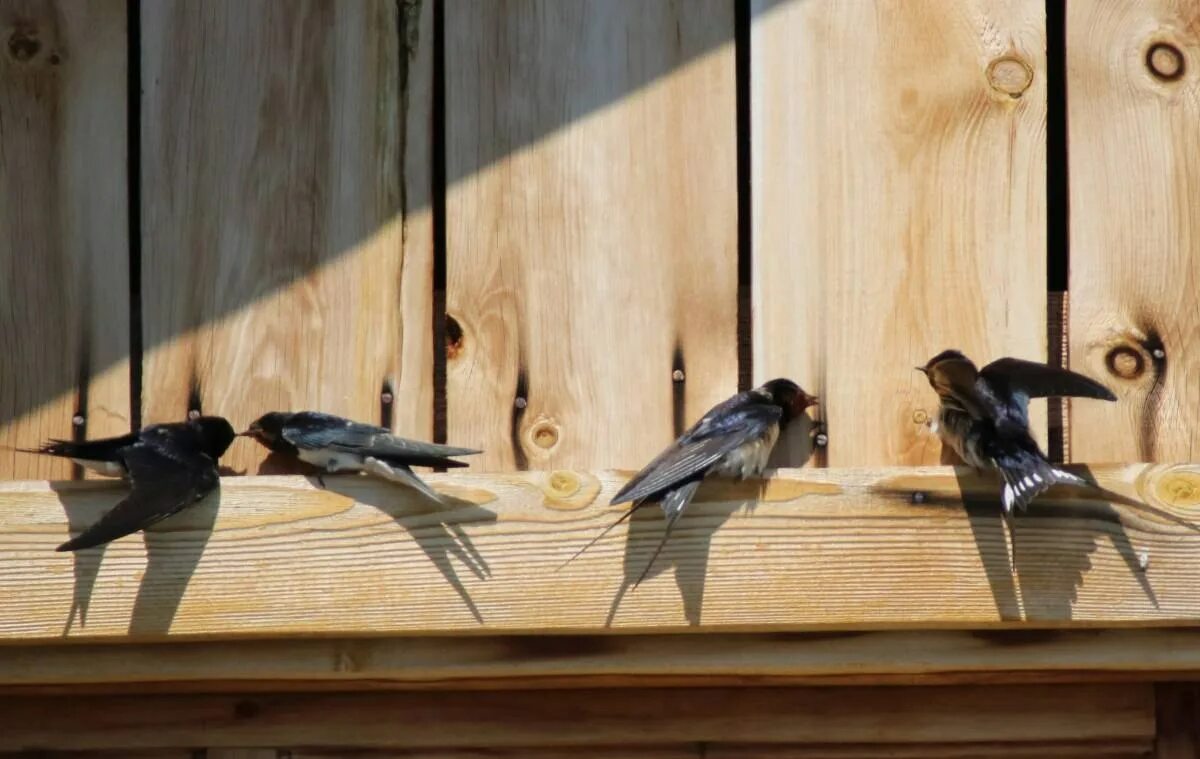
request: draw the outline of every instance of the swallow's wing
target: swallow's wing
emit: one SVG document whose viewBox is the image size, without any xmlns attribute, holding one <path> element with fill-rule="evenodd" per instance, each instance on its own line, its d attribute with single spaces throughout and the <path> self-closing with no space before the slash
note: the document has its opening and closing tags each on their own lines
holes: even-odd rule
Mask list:
<svg viewBox="0 0 1200 759">
<path fill-rule="evenodd" d="M 134 433 L 123 436 L 86 441 L 69 441 L 57 439 L 51 439 L 43 445 L 36 449 L 28 450 L 28 452 L 93 461 L 116 461 L 122 450 L 136 443 L 137 437 Z"/>
<path fill-rule="evenodd" d="M 128 471 L 131 484 L 131 494 L 78 536 L 58 547 L 58 551 L 73 551 L 103 544 L 140 530 L 177 512 L 201 499 L 219 486 L 219 478 L 215 463 L 202 453 L 179 451 L 167 441 L 135 444 L 123 451 L 121 458 Z"/>
<path fill-rule="evenodd" d="M 611 503 L 637 502 L 702 477 L 727 454 L 745 444 L 762 438 L 773 425 L 778 425 L 782 417 L 782 409 L 770 404 L 748 404 L 735 410 L 718 407 L 657 457 L 625 485 L 613 499 Z"/>
<path fill-rule="evenodd" d="M 1002 387 L 1011 393 L 1023 395 L 1027 398 L 1054 397 L 1081 397 L 1115 401 L 1116 397 L 1108 388 L 1093 379 L 1069 370 L 1014 358 L 1001 358 L 980 369 L 980 375 L 997 387 Z"/>
<path fill-rule="evenodd" d="M 336 448 L 405 464 L 434 466 L 461 465 L 461 462 L 447 462 L 448 457 L 478 454 L 478 450 L 440 445 L 410 440 L 396 436 L 385 428 L 308 412 L 296 415 L 283 431 L 284 440 L 301 449 Z"/>
</svg>

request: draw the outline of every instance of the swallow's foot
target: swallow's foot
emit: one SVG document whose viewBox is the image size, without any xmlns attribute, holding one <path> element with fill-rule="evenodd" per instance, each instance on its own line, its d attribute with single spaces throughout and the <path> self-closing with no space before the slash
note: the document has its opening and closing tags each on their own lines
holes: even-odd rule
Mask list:
<svg viewBox="0 0 1200 759">
<path fill-rule="evenodd" d="M 316 476 L 317 481 L 322 489 L 326 489 L 327 487 L 323 477 L 323 473 L 318 473 Z"/>
</svg>

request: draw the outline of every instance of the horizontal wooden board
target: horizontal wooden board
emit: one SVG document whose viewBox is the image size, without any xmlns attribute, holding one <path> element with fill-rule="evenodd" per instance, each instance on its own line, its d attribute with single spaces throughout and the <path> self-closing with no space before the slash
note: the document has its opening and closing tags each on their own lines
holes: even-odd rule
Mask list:
<svg viewBox="0 0 1200 759">
<path fill-rule="evenodd" d="M 501 749 L 489 748 L 379 750 L 347 754 L 343 749 L 289 751 L 287 759 L 344 759 L 348 756 L 358 759 L 1007 759 L 1014 757 L 1045 759 L 1146 759 L 1150 743 L 1144 739 L 1113 741 L 1025 741 L 1017 743 L 957 743 L 853 744 L 841 745 L 819 744 L 770 745 L 758 743 L 735 744 L 702 742 L 672 746 L 557 747 L 553 748 L 521 747 Z M 205 759 L 213 759 L 211 751 Z M 68 754 L 71 759 L 79 755 Z"/>
<path fill-rule="evenodd" d="M 567 471 L 429 476 L 451 505 L 439 508 L 407 490 L 364 477 L 329 477 L 327 491 L 299 476 L 225 478 L 220 494 L 140 535 L 73 556 L 52 550 L 71 532 L 91 523 L 125 493 L 119 484 L 18 482 L 0 484 L 0 597 L 7 599 L 0 621 L 0 639 L 34 641 L 75 637 L 157 639 L 166 635 L 348 635 L 396 633 L 663 631 L 692 629 L 765 630 L 980 627 L 1027 622 L 1042 626 L 1181 625 L 1200 621 L 1200 465 L 1093 467 L 1101 491 L 1057 487 L 1017 520 L 1015 574 L 995 494 L 998 482 L 948 468 L 856 470 L 783 470 L 767 483 L 713 482 L 703 488 L 644 584 L 632 587 L 663 532 L 658 510 L 646 509 L 559 571 L 558 566 L 626 509 L 606 505 L 627 473 Z"/>
<path fill-rule="evenodd" d="M 581 746 L 637 743 L 651 745 L 698 741 L 823 744 L 1089 741 L 1102 742 L 1149 741 L 1154 729 L 1154 693 L 1151 685 L 1119 685 L 890 688 L 632 689 L 620 692 L 590 690 L 426 693 L 191 695 L 83 697 L 72 699 L 36 697 L 0 697 L 0 749 L 156 748 L 185 745 L 230 746 L 448 747 Z"/>
<path fill-rule="evenodd" d="M 1180 678 L 1200 674 L 1199 630 L 1191 628 L 1046 631 L 916 631 L 691 635 L 380 637 L 375 638 L 193 641 L 138 645 L 80 644 L 7 645 L 0 649 L 0 689 L 10 693 L 143 692 L 150 689 L 193 692 L 376 689 L 492 689 L 688 685 L 1023 682 L 1069 682 Z"/>
</svg>

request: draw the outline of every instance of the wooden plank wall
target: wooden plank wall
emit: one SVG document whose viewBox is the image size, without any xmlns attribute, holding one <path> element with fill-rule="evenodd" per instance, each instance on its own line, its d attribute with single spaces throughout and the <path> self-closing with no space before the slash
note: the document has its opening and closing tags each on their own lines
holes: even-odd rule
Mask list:
<svg viewBox="0 0 1200 759">
<path fill-rule="evenodd" d="M 952 345 L 983 359 L 1001 354 L 1048 358 L 1046 262 L 1069 263 L 1069 363 L 1116 388 L 1120 402 L 1070 404 L 1070 455 L 1084 461 L 1193 461 L 1200 434 L 1197 184 L 1200 180 L 1200 0 L 935 0 L 494 0 L 481 7 L 463 0 L 0 1 L 0 479 L 67 478 L 70 467 L 10 451 L 52 437 L 107 435 L 202 408 L 242 425 L 266 409 L 312 407 L 389 424 L 406 434 L 486 447 L 482 469 L 635 468 L 713 403 L 736 390 L 740 368 L 759 380 L 786 373 L 823 397 L 829 444 L 814 465 L 908 465 L 938 461 L 941 448 L 924 425 L 935 399 L 911 366 Z M 1043 719 L 1022 747 L 1031 755 L 1145 755 L 1158 708 L 1163 757 L 1195 750 L 1194 689 L 1090 690 L 1093 714 Z M 961 745 L 933 747 L 948 722 L 923 723 L 923 733 L 886 733 L 917 756 L 1009 754 L 1003 727 L 1041 714 L 1023 704 L 1068 701 L 1039 690 L 979 705 L 1017 704 Z M 645 756 L 764 755 L 740 733 L 715 746 L 683 745 L 688 730 L 674 722 L 644 748 Z M 1047 153 L 1049 51 L 1066 59 L 1068 154 Z M 79 748 L 47 737 L 74 734 L 24 702 L 3 711 L 35 748 Z M 796 730 L 779 732 L 772 756 L 865 756 L 897 747 L 796 747 Z M 260 755 L 240 745 L 280 745 L 286 721 L 226 733 L 226 756 Z M 235 471 L 275 472 L 259 448 L 240 440 L 225 462 Z M 180 715 L 242 714 L 233 699 L 181 701 Z M 1047 198 L 1047 172 L 1068 165 L 1069 210 Z M 776 458 L 786 465 L 811 461 L 801 428 Z M 1047 224 L 1070 223 L 1070 250 L 1047 250 Z M 700 705 L 717 717 L 743 697 L 732 690 Z M 283 702 L 285 714 L 324 714 L 325 702 Z M 589 735 L 593 756 L 615 753 L 612 733 Z M 1065 14 L 1065 40 L 1049 35 L 1046 10 Z M 428 738 L 377 741 L 403 751 L 429 749 Z M 380 724 L 409 701 L 375 706 Z M 105 732 L 91 747 L 136 746 L 120 740 Z"/>
</svg>

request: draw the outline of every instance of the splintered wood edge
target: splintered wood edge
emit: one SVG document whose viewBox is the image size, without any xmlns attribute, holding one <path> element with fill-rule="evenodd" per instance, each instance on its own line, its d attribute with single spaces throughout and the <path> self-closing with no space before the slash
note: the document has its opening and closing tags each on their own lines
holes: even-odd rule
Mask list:
<svg viewBox="0 0 1200 759">
<path fill-rule="evenodd" d="M 764 482 L 708 482 L 682 519 L 647 580 L 633 588 L 663 532 L 659 510 L 646 508 L 564 568 L 563 562 L 628 509 L 607 505 L 629 473 L 564 471 L 428 475 L 448 504 L 437 505 L 408 490 L 364 477 L 328 477 L 328 490 L 303 477 L 236 477 L 223 480 L 221 493 L 147 531 L 77 555 L 55 553 L 55 546 L 99 517 L 126 492 L 120 482 L 0 483 L 0 596 L 9 599 L 0 620 L 0 645 L 84 639 L 121 642 L 203 638 L 480 634 L 590 634 L 675 631 L 742 632 L 1020 627 L 1163 627 L 1200 625 L 1200 465 L 1071 466 L 1101 489 L 1056 487 L 1015 520 L 1016 560 L 997 505 L 997 479 L 947 467 L 780 471 Z"/>
</svg>

